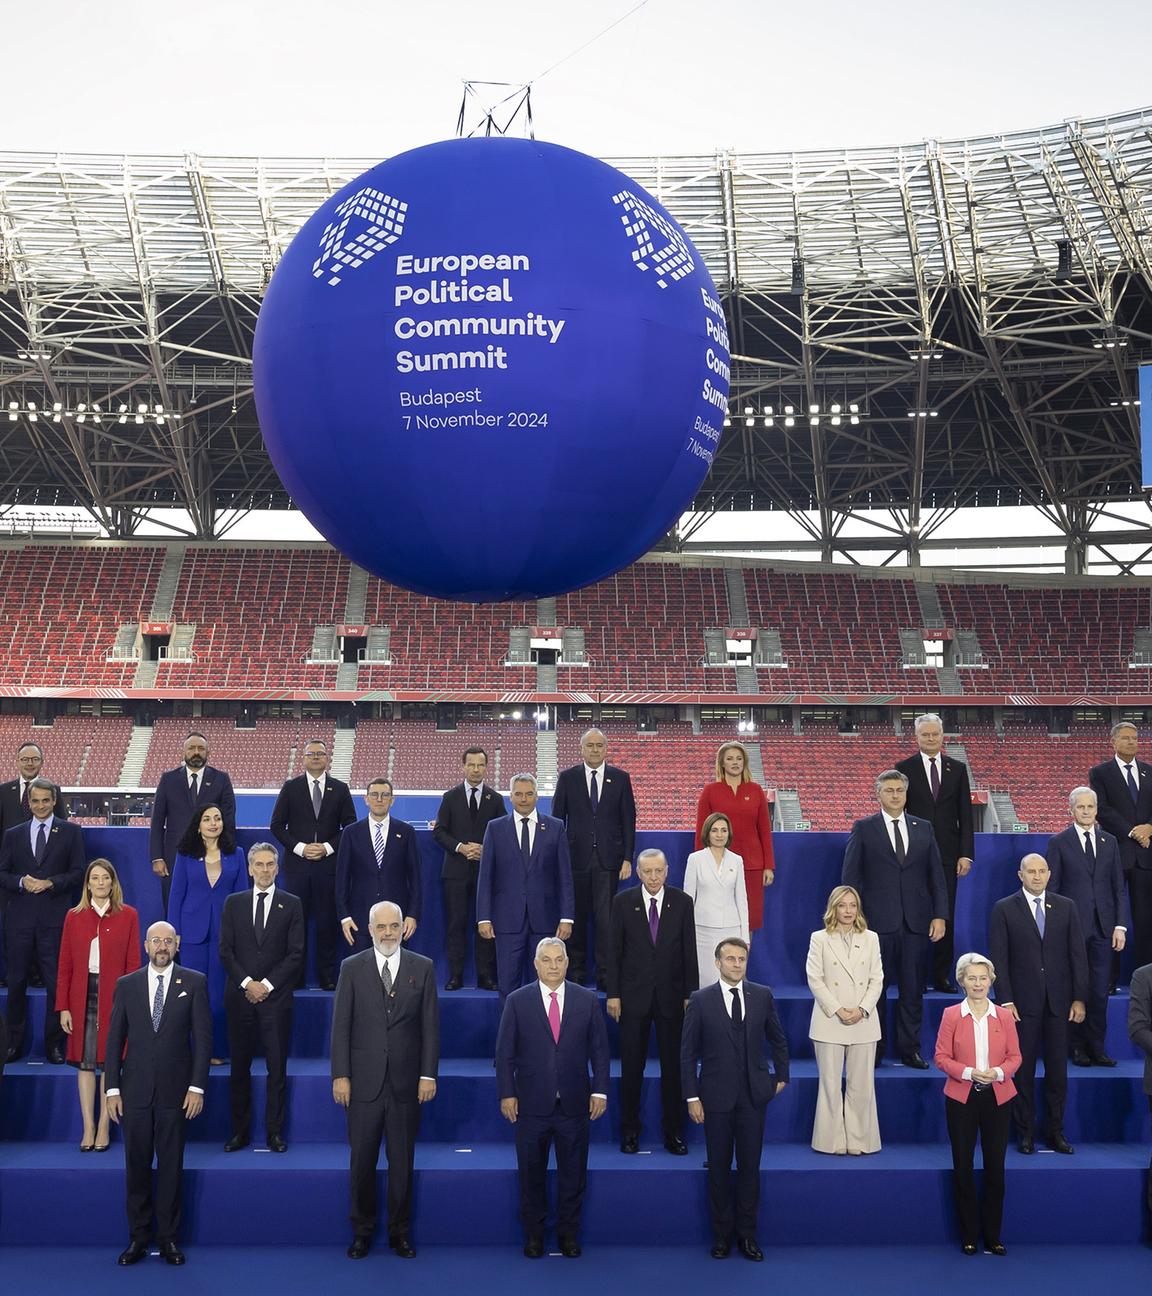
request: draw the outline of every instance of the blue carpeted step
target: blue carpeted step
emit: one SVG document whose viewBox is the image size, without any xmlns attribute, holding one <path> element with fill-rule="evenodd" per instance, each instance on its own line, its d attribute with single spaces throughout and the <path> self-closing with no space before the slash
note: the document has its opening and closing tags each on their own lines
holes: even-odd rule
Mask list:
<svg viewBox="0 0 1152 1296">
<path fill-rule="evenodd" d="M 798 1146 L 766 1148 L 762 1164 L 761 1242 L 766 1245 L 857 1245 L 899 1238 L 927 1245 L 954 1241 L 950 1162 L 947 1148 L 892 1145 L 873 1157 L 824 1157 Z M 342 1145 L 295 1143 L 284 1156 L 250 1150 L 228 1155 L 219 1148 L 194 1144 L 187 1150 L 184 1241 L 190 1245 L 343 1245 L 347 1237 L 347 1151 Z M 1140 1238 L 1145 1145 L 1081 1145 L 1075 1157 L 1009 1155 L 1004 1237 L 1030 1242 L 1131 1243 Z M 70 1146 L 17 1143 L 0 1145 L 0 1246 L 117 1246 L 125 1235 L 122 1165 L 118 1148 L 106 1156 L 83 1155 Z M 705 1245 L 708 1239 L 705 1174 L 698 1153 L 675 1159 L 661 1150 L 630 1158 L 599 1144 L 591 1152 L 583 1234 L 586 1245 L 609 1245 L 635 1233 L 648 1245 Z M 516 1245 L 520 1240 L 514 1151 L 509 1137 L 495 1144 L 419 1144 L 413 1236 L 418 1245 Z M 68 1202 L 66 1226 L 43 1202 Z"/>
<path fill-rule="evenodd" d="M 1142 1065 L 1128 1060 L 1114 1069 L 1070 1069 L 1065 1128 L 1071 1141 L 1143 1141 L 1147 1122 L 1147 1101 L 1142 1092 Z M 21 1061 L 7 1068 L 3 1082 L 0 1139 L 78 1142 L 81 1128 L 73 1069 Z M 507 1130 L 499 1111 L 494 1067 L 487 1059 L 446 1059 L 442 1064 L 437 1098 L 422 1111 L 422 1135 L 433 1141 L 500 1141 Z M 934 1070 L 920 1073 L 889 1062 L 876 1071 L 881 1137 L 896 1143 L 947 1144 L 941 1075 Z M 345 1115 L 332 1101 L 328 1062 L 324 1059 L 294 1059 L 289 1066 L 289 1137 L 297 1141 L 341 1143 L 345 1137 Z M 800 1059 L 793 1065 L 793 1081 L 769 1109 L 765 1141 L 774 1144 L 809 1143 L 817 1088 L 815 1062 Z M 212 1069 L 204 1114 L 190 1126 L 192 1142 L 223 1142 L 229 1135 L 228 1067 Z M 661 1120 L 658 1068 L 650 1062 L 642 1092 L 642 1119 L 645 1130 L 655 1140 Z M 613 1063 L 608 1116 L 593 1126 L 593 1141 L 606 1144 L 618 1140 L 618 1062 Z M 258 1118 L 263 1109 L 264 1080 L 254 1076 L 254 1110 Z M 693 1127 L 688 1137 L 700 1138 Z"/>
</svg>

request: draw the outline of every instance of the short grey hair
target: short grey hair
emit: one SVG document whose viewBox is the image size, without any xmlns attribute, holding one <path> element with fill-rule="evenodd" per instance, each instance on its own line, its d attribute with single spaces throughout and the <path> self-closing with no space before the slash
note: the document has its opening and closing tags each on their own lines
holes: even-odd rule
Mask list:
<svg viewBox="0 0 1152 1296">
<path fill-rule="evenodd" d="M 961 982 L 964 974 L 969 967 L 975 965 L 983 965 L 987 967 L 991 981 L 995 983 L 996 977 L 994 965 L 988 956 L 975 952 L 967 952 L 958 958 L 955 971 L 955 978 L 958 986 Z"/>
<path fill-rule="evenodd" d="M 1076 800 L 1079 796 L 1087 794 L 1091 796 L 1094 802 L 1098 804 L 1098 797 L 1096 791 L 1089 786 L 1082 785 L 1075 788 L 1069 793 L 1068 802 L 1069 811 L 1072 811 Z"/>
<path fill-rule="evenodd" d="M 895 769 L 890 769 L 880 773 L 877 777 L 875 783 L 875 792 L 878 797 L 883 784 L 894 781 L 900 782 L 906 791 L 909 785 L 909 780 L 907 776 L 900 771 Z"/>
<path fill-rule="evenodd" d="M 509 786 L 511 787 L 517 784 L 526 782 L 531 784 L 535 790 L 537 787 L 537 780 L 535 775 L 527 772 L 516 774 L 511 780 Z"/>
<path fill-rule="evenodd" d="M 539 958 L 545 947 L 556 945 L 561 947 L 564 951 L 567 958 L 567 948 L 564 941 L 555 936 L 545 936 L 537 943 L 534 958 Z"/>
<path fill-rule="evenodd" d="M 402 926 L 404 919 L 404 915 L 402 909 L 397 903 L 387 900 L 383 900 L 375 903 L 371 906 L 368 916 L 368 921 L 370 926 L 374 923 L 376 912 L 385 908 L 389 908 L 395 910 Z"/>
<path fill-rule="evenodd" d="M 914 731 L 918 732 L 922 724 L 933 723 L 939 724 L 943 730 L 943 721 L 941 716 L 936 713 L 923 713 L 915 718 L 914 723 Z"/>
<path fill-rule="evenodd" d="M 253 844 L 249 849 L 247 853 L 247 860 L 250 865 L 253 862 L 255 855 L 262 853 L 272 853 L 278 865 L 280 861 L 279 849 L 272 842 L 262 841 Z"/>
<path fill-rule="evenodd" d="M 667 859 L 664 852 L 657 848 L 650 848 L 643 849 L 636 857 L 636 863 L 637 869 L 645 860 L 658 859 L 667 867 Z"/>
<path fill-rule="evenodd" d="M 1139 730 L 1137 725 L 1132 721 L 1124 720 L 1118 722 L 1111 727 L 1110 735 L 1113 739 L 1121 729 L 1131 729 L 1139 735 Z"/>
<path fill-rule="evenodd" d="M 594 726 L 588 729 L 581 735 L 580 742 L 581 748 L 590 735 L 597 734 L 606 741 L 606 736 L 601 728 Z"/>
</svg>

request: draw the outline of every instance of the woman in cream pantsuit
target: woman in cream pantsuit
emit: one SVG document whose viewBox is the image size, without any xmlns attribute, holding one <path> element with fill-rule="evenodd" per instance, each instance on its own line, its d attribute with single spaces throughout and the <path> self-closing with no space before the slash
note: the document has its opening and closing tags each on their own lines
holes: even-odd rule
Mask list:
<svg viewBox="0 0 1152 1296">
<path fill-rule="evenodd" d="M 702 828 L 703 849 L 691 853 L 686 862 L 683 890 L 693 899 L 700 989 L 719 981 L 715 950 L 720 941 L 733 935 L 749 941 L 749 916 L 743 859 L 726 848 L 732 833 L 727 815 L 718 812 L 707 816 Z"/>
<path fill-rule="evenodd" d="M 815 999 L 809 1032 L 818 1063 L 819 1085 L 812 1141 L 813 1150 L 826 1153 L 859 1155 L 878 1151 L 881 1146 L 877 1117 L 874 1074 L 876 1046 L 880 1038 L 880 1019 L 875 1010 L 883 989 L 883 973 L 878 935 L 867 928 L 856 889 L 843 885 L 832 890 L 824 917 L 824 929 L 812 934 L 807 961 L 807 980 Z"/>
</svg>

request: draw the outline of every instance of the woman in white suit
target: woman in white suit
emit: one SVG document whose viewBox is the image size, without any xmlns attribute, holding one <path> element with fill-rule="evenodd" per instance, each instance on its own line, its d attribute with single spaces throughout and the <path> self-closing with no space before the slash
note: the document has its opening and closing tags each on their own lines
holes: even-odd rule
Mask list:
<svg viewBox="0 0 1152 1296">
<path fill-rule="evenodd" d="M 880 1038 L 880 1019 L 876 1009 L 884 985 L 878 935 L 868 929 L 856 890 L 843 884 L 832 890 L 824 917 L 824 929 L 812 933 L 807 961 L 807 981 L 815 999 L 809 1031 L 818 1064 L 819 1086 L 812 1141 L 813 1149 L 822 1153 L 859 1155 L 878 1151 L 881 1146 L 877 1117 L 874 1076 L 876 1046 Z"/>
<path fill-rule="evenodd" d="M 749 942 L 749 918 L 743 859 L 726 848 L 732 834 L 730 822 L 724 813 L 713 813 L 705 819 L 700 833 L 706 847 L 690 854 L 686 863 L 683 890 L 693 899 L 700 989 L 719 981 L 715 950 L 721 940 L 736 935 Z"/>
</svg>

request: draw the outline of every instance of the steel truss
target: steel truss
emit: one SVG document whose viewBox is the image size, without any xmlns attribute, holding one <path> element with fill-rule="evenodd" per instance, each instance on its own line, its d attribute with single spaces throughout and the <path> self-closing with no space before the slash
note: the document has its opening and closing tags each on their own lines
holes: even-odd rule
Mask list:
<svg viewBox="0 0 1152 1296">
<path fill-rule="evenodd" d="M 1115 513 L 1115 504 L 1142 500 L 1135 366 L 1152 357 L 1152 109 L 1000 137 L 843 152 L 619 160 L 615 163 L 658 196 L 688 230 L 726 301 L 733 352 L 731 422 L 679 546 L 689 550 L 697 524 L 717 510 L 774 509 L 794 517 L 822 558 L 869 551 L 886 561 L 920 558 L 958 507 L 1009 502 L 1032 506 L 1053 526 L 1073 573 L 1122 545 L 1131 571 L 1152 551 L 1152 528 Z M 313 210 L 373 161 L 5 154 L 0 169 L 0 509 L 63 503 L 83 506 L 112 536 L 131 536 L 151 509 L 186 511 L 189 535 L 220 536 L 247 509 L 290 505 L 263 448 L 251 394 L 250 345 L 262 293 L 284 248 Z M 860 423 L 831 419 L 832 404 L 858 404 Z M 873 536 L 858 538 L 865 511 Z"/>
</svg>

